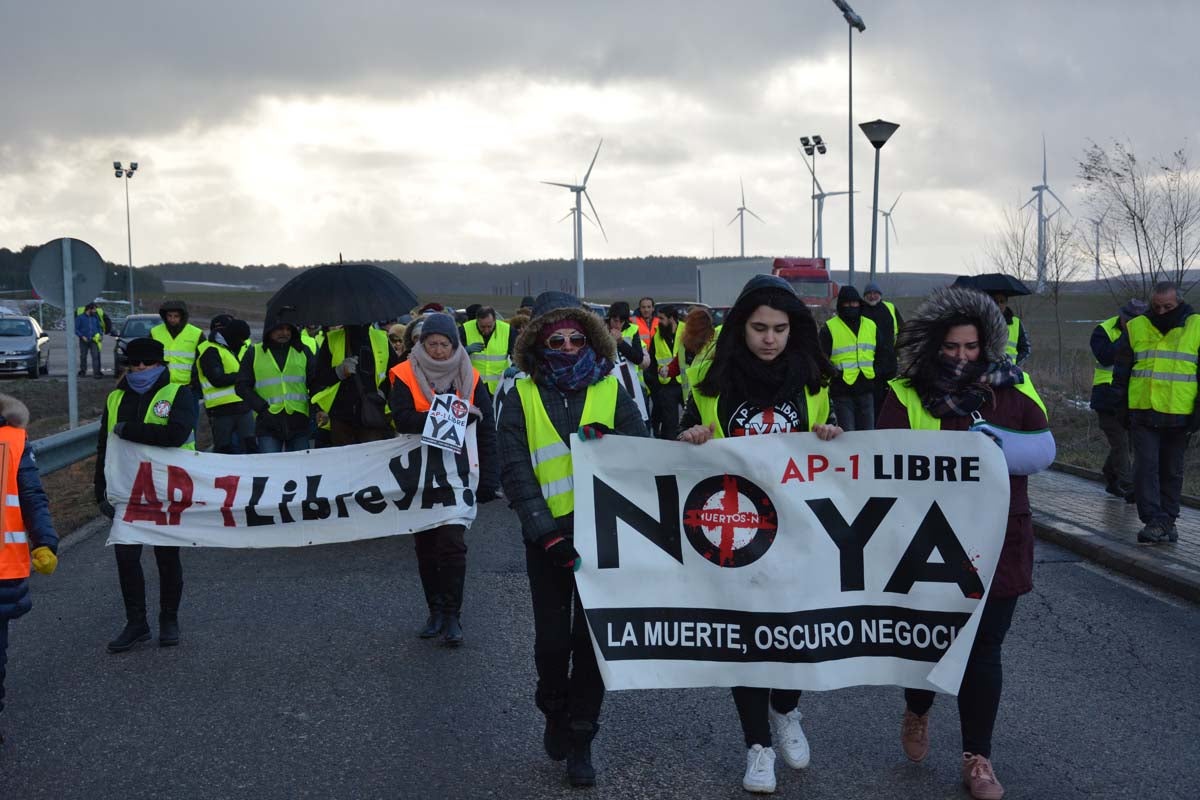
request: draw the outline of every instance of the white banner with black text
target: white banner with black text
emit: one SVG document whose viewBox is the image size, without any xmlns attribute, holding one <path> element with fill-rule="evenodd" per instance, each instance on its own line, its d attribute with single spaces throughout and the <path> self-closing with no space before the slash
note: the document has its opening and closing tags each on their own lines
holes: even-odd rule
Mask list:
<svg viewBox="0 0 1200 800">
<path fill-rule="evenodd" d="M 474 497 L 479 475 L 478 453 L 474 427 L 469 427 L 464 450 L 459 454 L 422 444 L 420 435 L 404 435 L 378 442 L 275 454 L 226 455 L 136 444 L 109 435 L 105 463 L 108 498 L 116 510 L 108 542 L 112 544 L 138 544 L 246 548 L 305 546 L 406 534 L 452 524 L 471 525 L 477 512 Z"/>
<path fill-rule="evenodd" d="M 1004 539 L 1009 501 L 1008 473 L 1002 451 L 979 433 L 891 430 L 847 433 L 825 443 L 812 434 L 778 434 L 712 440 L 702 445 L 615 436 L 587 443 L 573 437 L 575 542 L 583 563 L 576 578 L 607 689 L 748 686 L 824 690 L 864 684 L 893 685 L 957 693 Z"/>
</svg>

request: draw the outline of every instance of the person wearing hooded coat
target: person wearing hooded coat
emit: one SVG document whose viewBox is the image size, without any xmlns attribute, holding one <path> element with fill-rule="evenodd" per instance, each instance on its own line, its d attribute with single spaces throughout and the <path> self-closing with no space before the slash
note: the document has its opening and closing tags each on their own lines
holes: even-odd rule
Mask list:
<svg viewBox="0 0 1200 800">
<path fill-rule="evenodd" d="M 312 401 L 329 417 L 331 446 L 339 446 L 388 439 L 394 435 L 390 421 L 384 411 L 389 386 L 387 373 L 402 360 L 390 345 L 385 331 L 363 324 L 355 324 L 329 330 L 317 353 L 312 388 Z"/>
<path fill-rule="evenodd" d="M 109 434 L 143 445 L 194 449 L 196 420 L 190 387 L 171 380 L 161 342 L 148 338 L 130 340 L 126 348 L 128 368 L 108 397 L 100 423 L 94 479 L 94 495 L 102 513 L 112 520 L 115 510 L 108 498 L 105 467 Z M 115 544 L 114 549 L 127 622 L 121 633 L 107 645 L 110 653 L 124 652 L 151 637 L 146 616 L 145 583 L 140 561 L 142 544 Z M 179 642 L 178 612 L 183 585 L 179 546 L 155 546 L 154 553 L 159 573 L 160 595 L 159 640 L 161 646 L 174 646 Z"/>
<path fill-rule="evenodd" d="M 515 365 L 530 377 L 519 379 L 505 401 L 499 426 L 502 483 L 505 494 L 520 517 L 535 624 L 534 656 L 538 679 L 534 702 L 547 718 L 542 744 L 552 760 L 567 760 L 567 779 L 576 787 L 595 783 L 590 746 L 597 732 L 604 690 L 573 573 L 580 557 L 573 544 L 574 518 L 573 489 L 555 491 L 573 479 L 569 437 L 594 438 L 610 433 L 645 437 L 649 435 L 635 403 L 610 373 L 615 355 L 614 341 L 600 318 L 586 309 L 573 295 L 552 291 L 537 296 L 530 321 L 514 344 Z M 533 461 L 534 452 L 544 454 L 536 466 Z"/>
<path fill-rule="evenodd" d="M 864 288 L 862 295 L 861 315 L 875 323 L 877 331 L 874 365 L 875 376 L 873 393 L 875 418 L 878 418 L 888 389 L 888 382 L 896 376 L 895 339 L 904 320 L 902 315 L 890 301 L 883 299 L 883 293 L 878 283 L 871 281 Z"/>
<path fill-rule="evenodd" d="M 968 431 L 976 414 L 1001 429 L 1049 434 L 1045 407 L 1029 379 L 1006 353 L 1010 329 L 997 304 L 975 289 L 950 287 L 935 290 L 903 326 L 897 342 L 899 376 L 892 381 L 877 428 Z M 996 800 L 1004 793 L 991 764 L 992 734 L 999 706 L 1002 684 L 1001 649 L 1019 597 L 1032 589 L 1033 558 L 1033 531 L 1026 474 L 1010 475 L 1010 498 L 1004 542 L 957 698 L 962 739 L 961 779 L 977 800 Z M 906 706 L 901 725 L 901 746 L 910 761 L 920 762 L 929 750 L 929 715 L 936 694 L 928 690 L 905 689 Z M 1053 459 L 1053 447 L 1041 462 L 1028 471 L 1047 468 Z"/>
<path fill-rule="evenodd" d="M 830 384 L 831 401 L 840 425 L 847 431 L 872 430 L 875 426 L 874 400 L 875 366 L 878 331 L 874 322 L 862 314 L 862 300 L 854 286 L 842 286 L 836 300 L 836 313 L 820 331 L 820 346 L 835 368 L 835 374 Z"/>
<path fill-rule="evenodd" d="M 773 275 L 757 275 L 745 285 L 727 316 L 710 359 L 698 359 L 688 371 L 691 390 L 678 439 L 700 445 L 711 439 L 779 433 L 814 433 L 825 441 L 843 432 L 830 410 L 828 383 L 836 372 L 819 345 L 815 319 L 787 281 Z M 777 750 L 787 764 L 797 769 L 809 766 L 810 749 L 801 725 L 800 691 L 763 687 L 739 686 L 731 689 L 747 749 L 743 789 L 768 794 L 776 788 L 774 765 Z"/>
<path fill-rule="evenodd" d="M 159 314 L 163 322 L 151 328 L 149 336 L 163 345 L 166 365 L 172 382 L 191 387 L 190 396 L 194 406 L 192 415 L 198 419 L 201 390 L 197 374 L 196 363 L 199 353 L 199 346 L 205 339 L 203 331 L 189 321 L 189 315 L 186 303 L 179 300 L 166 300 L 160 305 Z"/>
<path fill-rule="evenodd" d="M 29 419 L 29 411 L 23 403 L 11 396 L 0 393 L 0 454 L 7 460 L 1 473 L 6 484 L 3 488 L 5 496 L 17 495 L 17 505 L 5 505 L 2 515 L 5 536 L 0 537 L 0 713 L 4 707 L 6 667 L 9 623 L 29 612 L 31 608 L 29 580 L 31 569 L 43 574 L 52 574 L 57 565 L 58 536 L 51 520 L 48 499 L 41 482 L 33 450 L 28 444 L 25 430 Z M 0 745 L 4 742 L 2 715 L 0 715 Z"/>
<path fill-rule="evenodd" d="M 444 312 L 425 316 L 418 345 L 389 374 L 391 385 L 389 405 L 394 426 L 398 433 L 422 435 L 434 395 L 454 393 L 471 403 L 467 425 L 473 425 L 477 439 L 480 473 L 475 499 L 480 504 L 496 499 L 499 480 L 496 435 L 490 393 L 460 342 L 455 321 Z M 413 534 L 419 573 L 429 612 L 427 621 L 417 635 L 421 638 L 433 638 L 441 634 L 443 644 L 453 647 L 461 645 L 464 639 L 461 618 L 466 569 L 465 525 L 445 525 Z"/>
<path fill-rule="evenodd" d="M 263 341 L 250 349 L 242 360 L 237 379 L 237 393 L 256 414 L 254 434 L 258 453 L 292 452 L 310 449 L 309 387 L 313 384 L 313 357 L 301 339 L 299 329 L 290 323 L 276 322 L 265 327 Z"/>
<path fill-rule="evenodd" d="M 223 314 L 213 318 L 208 339 L 199 345 L 197 369 L 215 452 L 229 454 L 245 453 L 248 445 L 252 446 L 254 437 L 254 417 L 249 405 L 237 394 L 236 385 L 240 364 L 238 355 L 250 335 L 249 325 L 243 320 L 234 319 L 231 315 Z"/>
</svg>

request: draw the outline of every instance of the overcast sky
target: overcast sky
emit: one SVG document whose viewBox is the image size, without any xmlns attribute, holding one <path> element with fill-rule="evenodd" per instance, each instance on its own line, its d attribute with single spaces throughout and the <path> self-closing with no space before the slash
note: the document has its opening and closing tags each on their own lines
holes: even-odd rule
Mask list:
<svg viewBox="0 0 1200 800">
<path fill-rule="evenodd" d="M 537 182 L 580 180 L 601 137 L 605 140 L 588 186 L 609 238 L 585 223 L 584 248 L 588 257 L 738 254 L 739 177 L 744 181 L 747 205 L 766 222 L 746 221 L 747 254 L 808 255 L 810 247 L 810 178 L 796 150 L 799 135 L 820 133 L 830 146 L 816 168 L 826 192 L 847 189 L 847 26 L 830 0 L 691 2 L 422 2 L 74 2 L 0 0 L 0 246 L 15 248 L 65 235 L 85 239 L 113 262 L 126 260 L 125 197 L 110 162 L 139 161 L 130 185 L 134 264 L 196 260 L 239 264 L 393 258 L 504 262 L 571 256 L 570 192 Z M 981 259 L 984 242 L 1040 178 L 1042 135 L 1046 134 L 1050 185 L 1072 206 L 1079 204 L 1075 164 L 1088 141 L 1128 140 L 1146 158 L 1200 139 L 1195 44 L 1200 5 L 1192 2 L 893 2 L 853 0 L 868 29 L 854 35 L 854 121 L 884 118 L 902 126 L 882 152 L 881 205 L 889 208 L 899 192 L 892 269 L 956 272 Z M 854 129 L 856 268 L 869 263 L 873 150 Z M 847 260 L 847 202 L 838 196 L 826 201 L 825 253 L 840 270 Z"/>
</svg>

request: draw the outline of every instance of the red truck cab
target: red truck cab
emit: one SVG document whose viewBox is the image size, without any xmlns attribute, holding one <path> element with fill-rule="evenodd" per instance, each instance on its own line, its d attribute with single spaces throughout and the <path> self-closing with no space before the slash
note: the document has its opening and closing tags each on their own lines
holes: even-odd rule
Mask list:
<svg viewBox="0 0 1200 800">
<path fill-rule="evenodd" d="M 830 279 L 826 258 L 776 258 L 773 263 L 772 274 L 781 277 L 790 283 L 805 304 L 811 307 L 820 307 L 829 308 L 834 306 L 839 288 L 838 284 Z"/>
</svg>

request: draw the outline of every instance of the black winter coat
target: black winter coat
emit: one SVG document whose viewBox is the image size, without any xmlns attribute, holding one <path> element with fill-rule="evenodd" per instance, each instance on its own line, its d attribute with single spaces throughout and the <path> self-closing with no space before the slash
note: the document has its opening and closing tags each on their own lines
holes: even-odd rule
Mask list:
<svg viewBox="0 0 1200 800">
<path fill-rule="evenodd" d="M 529 450 L 524 412 L 519 393 L 514 389 L 506 395 L 499 424 L 499 441 L 501 480 L 506 496 L 520 518 L 524 540 L 532 544 L 551 534 L 573 537 L 573 514 L 556 519 L 549 510 L 534 472 Z M 580 426 L 586 394 L 586 389 L 568 393 L 537 384 L 540 397 L 550 420 L 563 442 L 568 444 Z M 623 388 L 618 387 L 616 407 L 614 417 L 614 434 L 650 437 L 637 406 Z"/>
<path fill-rule="evenodd" d="M 269 414 L 269 403 L 256 391 L 255 360 L 257 356 L 257 344 L 247 351 L 241 363 L 236 383 L 236 392 L 256 415 L 255 428 L 256 436 L 266 435 L 285 440 L 308 433 L 310 426 L 309 415 L 297 413 Z M 295 337 L 290 344 L 283 345 L 265 343 L 266 356 L 274 358 L 281 370 L 286 362 L 290 348 L 296 350 L 306 357 L 306 375 L 305 382 L 311 398 L 314 379 L 315 361 L 310 351 Z"/>
</svg>

